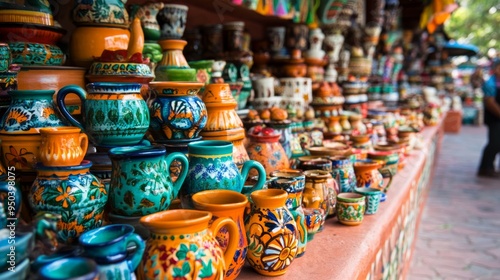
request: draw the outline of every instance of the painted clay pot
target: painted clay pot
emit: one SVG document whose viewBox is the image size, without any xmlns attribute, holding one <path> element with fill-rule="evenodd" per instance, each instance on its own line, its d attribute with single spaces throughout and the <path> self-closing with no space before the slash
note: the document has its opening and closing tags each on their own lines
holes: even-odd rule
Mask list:
<svg viewBox="0 0 500 280">
<path fill-rule="evenodd" d="M 38 275 L 39 279 L 48 280 L 58 279 L 77 280 L 92 280 L 99 279 L 99 271 L 97 265 L 95 261 L 91 259 L 80 257 L 74 257 L 72 258 L 63 258 L 53 262 L 43 267 L 38 271 Z"/>
<path fill-rule="evenodd" d="M 352 159 L 348 157 L 335 156 L 337 157 L 329 157 L 332 163 L 332 176 L 336 179 L 339 186 L 340 192 L 338 193 L 347 192 L 352 192 L 356 186 L 356 176 L 354 171 Z"/>
<path fill-rule="evenodd" d="M 84 256 L 95 260 L 99 271 L 99 280 L 126 279 L 135 279 L 135 274 L 134 272 L 140 263 L 144 252 L 145 246 L 144 242 L 138 234 L 134 233 L 134 229 L 131 225 L 108 225 L 85 232 L 79 238 L 79 244 L 84 248 Z M 130 245 L 135 245 L 135 250 L 132 252 L 127 251 Z"/>
<path fill-rule="evenodd" d="M 372 188 L 355 188 L 355 193 L 361 194 L 365 196 L 366 200 L 365 205 L 366 205 L 366 209 L 365 214 L 371 215 L 377 213 L 381 200 L 382 195 L 382 191 L 378 189 Z"/>
<path fill-rule="evenodd" d="M 129 23 L 129 18 L 128 13 L 125 7 L 127 0 L 120 1 L 114 0 L 94 1 L 85 1 L 87 2 L 77 1 L 72 11 L 72 17 L 75 24 L 82 25 L 117 26 L 127 27 Z"/>
<path fill-rule="evenodd" d="M 357 187 L 362 188 L 372 188 L 379 189 L 385 193 L 382 196 L 382 201 L 386 200 L 385 199 L 385 194 L 388 190 L 392 182 L 392 177 L 393 175 L 388 168 L 381 168 L 381 163 L 373 160 L 359 160 L 354 163 L 354 169 L 356 176 Z M 384 187 L 384 177 L 389 179 L 386 185 Z"/>
<path fill-rule="evenodd" d="M 223 279 L 236 252 L 240 238 L 238 228 L 235 222 L 229 218 L 218 218 L 210 224 L 212 213 L 205 211 L 181 209 L 183 210 L 169 210 L 149 215 L 141 218 L 141 223 L 150 230 L 151 236 L 146 242 L 146 248 L 141 265 L 143 272 L 138 275 L 139 279 L 160 279 L 179 278 L 210 279 Z M 225 253 L 214 235 L 224 227 L 229 231 L 229 239 Z"/>
<path fill-rule="evenodd" d="M 245 208 L 248 204 L 248 200 L 246 196 L 240 193 L 230 190 L 217 190 L 208 190 L 196 193 L 192 197 L 194 208 L 198 210 L 208 211 L 212 213 L 211 223 L 217 219 L 227 217 L 234 221 L 238 227 L 239 237 L 238 245 L 236 251 L 226 272 L 224 279 L 236 279 L 240 273 L 246 259 L 248 242 L 246 237 L 244 223 L 244 216 Z M 224 228 L 216 233 L 216 238 L 223 250 L 226 250 L 228 244 L 231 237 L 227 229 Z"/>
<path fill-rule="evenodd" d="M 157 43 L 159 43 L 162 50 L 163 55 L 161 60 L 155 69 L 155 76 L 156 81 L 172 81 L 171 77 L 177 75 L 184 75 L 192 78 L 183 81 L 192 81 L 196 76 L 196 70 L 190 68 L 185 57 L 184 58 L 183 50 L 187 43 L 187 41 L 183 40 L 161 40 Z"/>
<path fill-rule="evenodd" d="M 250 143 L 247 147 L 247 151 L 250 159 L 254 160 L 260 163 L 264 166 L 266 174 L 270 174 L 272 171 L 279 170 L 289 169 L 290 167 L 289 159 L 287 156 L 285 151 L 279 142 L 279 138 L 281 137 L 281 134 L 275 134 L 267 136 L 248 135 Z M 251 175 L 252 176 L 256 175 L 254 171 Z"/>
<path fill-rule="evenodd" d="M 279 142 L 283 148 L 287 157 L 290 159 L 293 155 L 291 145 L 292 139 L 292 132 L 291 125 L 292 125 L 290 120 L 285 120 L 281 121 L 272 121 L 266 124 L 270 127 L 273 128 L 276 132 L 281 134 L 281 137 L 279 138 Z"/>
<path fill-rule="evenodd" d="M 157 13 L 156 19 L 159 25 L 161 30 L 161 34 L 160 39 L 179 39 L 183 36 L 186 24 L 187 14 L 188 10 L 188 6 L 183 5 L 171 4 L 164 4 L 163 8 Z"/>
<path fill-rule="evenodd" d="M 39 150 L 40 160 L 45 166 L 72 166 L 79 165 L 83 159 L 87 151 L 88 145 L 88 138 L 86 134 L 81 132 L 81 129 L 77 127 L 54 127 L 50 128 L 40 128 L 41 139 L 40 152 Z"/>
<path fill-rule="evenodd" d="M 233 190 L 239 192 L 245 191 L 245 194 L 262 189 L 266 179 L 266 174 L 263 166 L 259 163 L 253 160 L 249 160 L 243 164 L 240 172 L 233 160 L 232 152 L 233 148 L 231 143 L 226 141 L 207 140 L 205 141 L 200 141 L 188 144 L 189 164 L 189 170 L 186 178 L 185 183 L 180 192 L 183 208 L 192 208 L 191 204 L 191 196 L 196 193 L 204 190 L 221 189 Z M 251 188 L 243 188 L 251 169 L 255 169 L 258 176 L 258 182 Z"/>
<path fill-rule="evenodd" d="M 84 232 L 102 226 L 103 218 L 104 208 L 108 199 L 108 191 L 100 181 L 88 171 L 92 163 L 84 160 L 80 165 L 65 167 L 48 167 L 41 164 L 37 164 L 37 176 L 29 192 L 29 203 L 32 209 L 36 212 L 48 212 L 62 215 L 61 220 L 57 224 L 58 231 L 56 236 L 62 241 L 68 243 L 74 242 Z"/>
<path fill-rule="evenodd" d="M 295 258 L 298 250 L 297 227 L 293 216 L 287 208 L 286 203 L 288 195 L 286 191 L 279 189 L 267 189 L 265 190 L 259 190 L 251 193 L 251 198 L 252 204 L 250 213 L 245 222 L 246 235 L 249 243 L 247 256 L 247 260 L 251 267 L 260 274 L 267 276 L 277 276 L 285 274 Z"/>
<path fill-rule="evenodd" d="M 323 227 L 325 222 L 325 214 L 323 209 L 319 208 L 304 208 L 305 221 L 306 229 L 307 227 L 307 232 L 308 242 L 313 240 L 315 234 L 319 232 Z"/>
<path fill-rule="evenodd" d="M 356 193 L 342 193 L 337 196 L 337 204 L 336 208 L 338 221 L 343 224 L 351 226 L 355 226 L 361 224 L 363 220 L 365 211 L 366 209 L 365 198 L 363 195 Z"/>
<path fill-rule="evenodd" d="M 30 42 L 10 42 L 9 45 L 13 58 L 12 62 L 16 64 L 33 65 L 38 65 L 42 66 L 44 65 L 59 66 L 63 64 L 65 60 L 65 56 L 63 52 L 59 47 L 55 45 L 45 44 Z"/>
<path fill-rule="evenodd" d="M 212 71 L 212 67 L 214 63 L 214 60 L 200 60 L 196 61 L 189 61 L 189 66 L 192 68 L 196 69 L 196 81 L 199 82 L 203 83 L 207 85 L 211 83 Z"/>
<path fill-rule="evenodd" d="M 308 170 L 304 171 L 305 179 L 305 186 L 302 201 L 303 206 L 306 208 L 318 208 L 323 210 L 326 216 L 331 211 L 330 206 L 331 205 L 329 196 L 331 196 L 330 192 L 331 190 L 328 186 L 328 179 L 332 177 L 329 171 L 317 170 Z"/>
<path fill-rule="evenodd" d="M 286 191 L 288 195 L 286 202 L 286 206 L 294 218 L 297 228 L 297 252 L 296 257 L 300 257 L 304 255 L 306 250 L 306 246 L 308 239 L 307 228 L 305 221 L 304 210 L 302 206 L 302 199 L 305 186 L 305 176 L 300 170 L 277 170 L 270 173 L 271 178 L 268 185 L 268 189 L 281 189 Z"/>
<path fill-rule="evenodd" d="M 399 156 L 398 152 L 394 151 L 372 151 L 367 154 L 368 159 L 377 160 L 375 161 L 380 161 L 383 163 L 382 166 L 389 169 L 394 176 L 397 173 L 398 169 L 400 156 Z"/>
<path fill-rule="evenodd" d="M 152 101 L 149 106 L 151 116 L 150 131 L 152 136 L 156 141 L 185 140 L 197 139 L 200 133 L 207 123 L 207 111 L 206 106 L 197 94 L 204 84 L 192 82 L 151 82 L 150 86 L 153 91 L 153 96 Z"/>
<path fill-rule="evenodd" d="M 80 128 L 86 133 L 92 143 L 96 146 L 115 146 L 134 145 L 139 143 L 145 135 L 149 126 L 150 117 L 147 105 L 140 93 L 141 88 L 141 84 L 135 83 L 89 83 L 87 86 L 87 92 L 80 87 L 71 85 L 65 87 L 60 90 L 57 95 L 57 102 L 62 114 L 71 124 Z M 65 103 L 65 96 L 70 93 L 74 93 L 81 99 L 83 111 L 82 113 L 84 121 L 81 122 L 75 119 L 69 112 Z"/>
<path fill-rule="evenodd" d="M 157 15 L 160 10 L 164 7 L 164 3 L 158 2 L 160 3 L 150 3 L 142 5 L 136 5 L 138 6 L 131 5 L 133 9 L 137 7 L 137 9 L 133 15 L 131 13 L 130 18 L 139 18 L 141 22 L 142 30 L 143 28 L 144 36 L 146 41 L 157 41 L 160 37 L 161 29 L 158 23 L 157 19 Z"/>
</svg>

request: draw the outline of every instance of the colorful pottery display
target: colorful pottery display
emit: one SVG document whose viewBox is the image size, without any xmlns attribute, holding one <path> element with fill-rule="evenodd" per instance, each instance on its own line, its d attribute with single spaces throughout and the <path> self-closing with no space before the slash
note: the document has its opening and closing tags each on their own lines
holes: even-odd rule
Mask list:
<svg viewBox="0 0 500 280">
<path fill-rule="evenodd" d="M 337 195 L 337 206 L 336 208 L 338 221 L 343 224 L 351 226 L 355 226 L 361 224 L 363 220 L 366 207 L 365 200 L 365 196 L 361 194 L 355 193 L 342 193 Z"/>
<path fill-rule="evenodd" d="M 109 152 L 109 156 L 112 161 L 112 170 L 109 193 L 109 207 L 111 212 L 119 215 L 132 216 L 142 216 L 166 210 L 168 209 L 172 200 L 176 198 L 187 174 L 188 161 L 186 156 L 181 153 L 170 153 L 167 155 L 165 147 L 159 145 L 155 146 L 132 146 L 112 148 Z M 168 174 L 173 160 L 180 162 L 181 166 L 181 171 L 174 183 Z"/>
<path fill-rule="evenodd" d="M 376 214 L 379 208 L 382 196 L 382 192 L 380 189 L 372 188 L 355 188 L 355 193 L 361 194 L 365 196 L 366 198 L 366 209 L 365 214 L 372 215 L 372 214 Z"/>
<path fill-rule="evenodd" d="M 279 170 L 289 169 L 290 167 L 289 159 L 287 156 L 285 151 L 279 142 L 281 134 L 273 132 L 272 134 L 266 135 L 257 135 L 253 133 L 249 132 L 247 135 L 249 139 L 250 143 L 247 147 L 247 151 L 250 159 L 254 160 L 260 163 L 264 166 L 266 174 L 270 174 L 272 171 Z M 255 172 L 250 175 L 256 175 Z"/>
<path fill-rule="evenodd" d="M 148 129 L 150 121 L 150 117 L 147 105 L 140 93 L 141 89 L 141 84 L 135 83 L 106 83 L 89 83 L 86 87 L 87 91 L 77 86 L 70 85 L 63 88 L 57 93 L 57 102 L 62 114 L 71 124 L 80 128 L 88 135 L 89 139 L 94 145 L 101 146 L 105 146 L 132 145 L 137 144 L 142 140 Z M 82 103 L 83 113 L 83 123 L 77 120 L 69 113 L 64 100 L 69 93 L 74 93 L 79 97 Z"/>
<path fill-rule="evenodd" d="M 57 237 L 62 241 L 68 243 L 74 242 L 84 232 L 102 226 L 103 222 L 103 218 L 104 208 L 108 199 L 108 191 L 102 183 L 93 175 L 88 171 L 93 163 L 83 160 L 80 165 L 65 167 L 50 167 L 39 164 L 36 166 L 37 176 L 29 192 L 29 204 L 36 213 L 43 212 L 53 213 L 62 215 L 62 219 L 57 222 Z"/>
<path fill-rule="evenodd" d="M 139 279 L 166 279 L 171 278 L 218 279 L 223 279 L 236 252 L 240 238 L 238 228 L 235 222 L 229 218 L 218 218 L 209 225 L 212 216 L 210 212 L 195 210 L 169 210 L 149 215 L 141 218 L 141 223 L 152 232 L 147 242 L 141 265 L 143 271 L 138 274 Z M 226 251 L 223 251 L 215 236 L 224 226 L 230 234 Z"/>
<path fill-rule="evenodd" d="M 251 267 L 260 274 L 267 276 L 277 276 L 285 274 L 295 258 L 298 250 L 297 227 L 293 216 L 287 208 L 286 203 L 288 195 L 285 190 L 277 189 L 268 189 L 255 191 L 251 195 L 252 206 L 248 217 L 245 223 L 246 234 L 248 239 L 248 247 L 247 260 Z"/>
<path fill-rule="evenodd" d="M 347 192 L 352 192 L 356 186 L 356 175 L 354 171 L 353 164 L 352 160 L 347 157 L 342 157 L 336 156 L 338 157 L 332 157 L 328 158 L 332 161 L 332 177 L 338 180 L 339 187 L 340 189 L 340 193 Z"/>
<path fill-rule="evenodd" d="M 300 170 L 277 170 L 270 173 L 271 178 L 268 185 L 268 189 L 281 189 L 286 191 L 288 195 L 286 202 L 286 206 L 294 218 L 297 228 L 297 252 L 296 257 L 300 257 L 303 256 L 306 250 L 306 246 L 308 239 L 308 234 L 304 212 L 302 205 L 303 192 L 305 187 L 305 176 Z"/>
<path fill-rule="evenodd" d="M 233 148 L 231 143 L 226 141 L 208 140 L 204 141 L 200 141 L 188 144 L 189 164 L 189 170 L 184 185 L 181 189 L 180 195 L 182 202 L 183 208 L 191 208 L 191 196 L 196 193 L 204 190 L 221 189 L 225 189 L 248 193 L 262 189 L 266 180 L 266 174 L 263 166 L 259 163 L 253 160 L 249 160 L 243 164 L 241 172 L 237 167 L 233 160 L 232 152 Z M 251 169 L 255 169 L 258 176 L 258 182 L 251 188 L 243 188 Z"/>
<path fill-rule="evenodd" d="M 178 140 L 197 139 L 202 129 L 206 126 L 207 120 L 207 110 L 205 105 L 198 95 L 198 91 L 203 87 L 204 83 L 188 82 L 151 82 L 150 86 L 153 91 L 153 96 L 152 101 L 149 106 L 151 116 L 150 131 L 154 139 L 161 142 L 172 140 Z"/>
<path fill-rule="evenodd" d="M 88 145 L 88 138 L 86 134 L 81 132 L 81 129 L 77 127 L 53 127 L 49 128 L 40 128 L 41 140 L 40 150 L 39 153 L 41 162 L 46 166 L 72 166 L 79 165 L 83 159 L 87 151 Z"/>
<path fill-rule="evenodd" d="M 134 228 L 129 225 L 108 225 L 85 232 L 79 238 L 79 243 L 83 248 L 85 256 L 96 261 L 99 272 L 99 280 L 126 279 L 135 279 L 135 270 L 141 262 L 145 247 L 145 243 L 138 234 L 134 233 Z M 129 246 L 134 244 L 135 248 L 133 253 L 128 251 Z"/>
<path fill-rule="evenodd" d="M 238 246 L 226 273 L 223 279 L 235 279 L 240 273 L 246 260 L 248 242 L 246 237 L 244 223 L 244 216 L 245 208 L 248 204 L 248 200 L 246 196 L 240 193 L 230 190 L 207 190 L 196 193 L 192 197 L 193 204 L 195 209 L 212 212 L 212 217 L 211 222 L 214 222 L 216 219 L 228 217 L 234 221 L 238 227 L 239 237 Z M 227 228 L 223 228 L 218 232 L 216 234 L 216 239 L 221 246 L 224 252 L 225 251 L 229 242 L 230 236 Z"/>
</svg>

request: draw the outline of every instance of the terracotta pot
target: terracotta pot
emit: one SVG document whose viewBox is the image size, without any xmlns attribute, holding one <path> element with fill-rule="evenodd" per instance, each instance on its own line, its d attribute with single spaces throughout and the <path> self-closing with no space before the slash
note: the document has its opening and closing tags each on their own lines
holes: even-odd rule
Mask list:
<svg viewBox="0 0 500 280">
<path fill-rule="evenodd" d="M 372 160 L 359 160 L 354 163 L 354 169 L 356 176 L 356 182 L 358 188 L 372 188 L 379 189 L 384 192 L 381 200 L 385 200 L 385 194 L 388 190 L 391 185 L 393 175 L 388 168 L 382 168 L 382 163 Z M 384 185 L 384 177 L 389 177 L 389 181 Z"/>
<path fill-rule="evenodd" d="M 39 152 L 41 162 L 46 166 L 72 166 L 79 165 L 82 161 L 87 151 L 88 145 L 88 138 L 86 134 L 81 132 L 81 129 L 76 127 L 55 127 L 51 128 L 41 128 L 40 131 L 41 137 L 40 154 Z"/>
<path fill-rule="evenodd" d="M 279 138 L 281 137 L 281 134 L 274 134 L 276 135 L 265 136 L 261 136 L 249 135 L 249 146 L 247 147 L 247 151 L 250 158 L 251 159 L 261 163 L 264 166 L 266 174 L 270 174 L 272 171 L 279 170 L 288 169 L 290 166 L 289 159 L 287 156 L 285 151 L 279 142 Z M 256 171 L 252 171 L 248 176 L 253 176 L 257 175 Z"/>
</svg>

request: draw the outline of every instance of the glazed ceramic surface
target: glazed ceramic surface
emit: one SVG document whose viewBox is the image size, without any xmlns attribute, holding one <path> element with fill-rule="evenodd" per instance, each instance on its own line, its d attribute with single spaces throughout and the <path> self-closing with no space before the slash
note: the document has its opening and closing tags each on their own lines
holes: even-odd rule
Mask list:
<svg viewBox="0 0 500 280">
<path fill-rule="evenodd" d="M 28 42 L 10 42 L 9 45 L 13 58 L 12 62 L 17 64 L 32 65 L 48 65 L 57 66 L 62 65 L 65 59 L 64 54 L 60 48 L 54 45 L 36 43 Z"/>
<path fill-rule="evenodd" d="M 167 156 L 165 147 L 159 145 L 157 146 L 139 146 L 117 147 L 110 150 L 109 155 L 112 161 L 112 171 L 110 184 L 109 205 L 111 212 L 119 215 L 132 216 L 141 216 L 167 210 L 172 200 L 176 198 L 187 174 L 188 161 L 185 155 L 181 153 L 171 153 Z M 174 183 L 169 175 L 170 166 L 174 160 L 181 162 L 181 171 Z"/>
<path fill-rule="evenodd" d="M 225 189 L 248 193 L 257 190 L 262 189 L 266 179 L 266 175 L 263 166 L 258 162 L 251 160 L 244 163 L 240 172 L 233 160 L 232 152 L 234 146 L 229 142 L 225 141 L 207 140 L 205 141 L 200 141 L 188 144 L 189 164 L 189 170 L 183 187 L 181 190 L 181 196 L 183 207 L 190 208 L 191 202 L 191 196 L 196 193 L 204 190 L 221 189 Z M 258 182 L 251 188 L 243 188 L 244 184 L 248 177 L 250 169 L 255 169 L 258 176 Z"/>
<path fill-rule="evenodd" d="M 139 235 L 135 233 L 133 226 L 121 224 L 123 225 L 108 225 L 83 233 L 79 238 L 79 244 L 83 247 L 85 256 L 95 260 L 97 264 L 99 272 L 99 280 L 108 280 L 121 279 L 128 280 L 135 279 L 135 274 L 134 272 L 140 263 L 145 249 L 145 243 Z M 133 244 L 136 247 L 133 253 L 128 253 L 128 247 Z"/>
<path fill-rule="evenodd" d="M 233 257 L 226 273 L 224 279 L 235 279 L 240 273 L 246 259 L 248 242 L 246 237 L 244 223 L 244 214 L 248 201 L 246 196 L 237 192 L 229 190 L 209 190 L 195 193 L 192 197 L 194 208 L 200 210 L 212 212 L 212 222 L 221 217 L 228 217 L 236 223 L 239 233 L 239 239 L 236 251 Z M 216 234 L 216 239 L 224 251 L 226 249 L 229 243 L 230 236 L 227 228 L 223 228 L 218 232 Z"/>
<path fill-rule="evenodd" d="M 165 4 L 158 14 L 156 18 L 160 27 L 161 31 L 161 39 L 179 39 L 183 36 L 186 24 L 187 14 L 188 10 L 188 6 L 183 5 L 171 4 Z"/>
<path fill-rule="evenodd" d="M 129 23 L 129 18 L 128 13 L 125 7 L 126 0 L 94 0 L 90 1 L 76 1 L 72 14 L 74 22 L 78 25 L 92 25 L 127 26 Z"/>
<path fill-rule="evenodd" d="M 232 96 L 229 84 L 208 84 L 205 88 L 202 99 L 206 106 L 208 111 L 208 115 L 207 124 L 203 130 L 203 134 L 209 136 L 211 132 L 221 131 L 225 131 L 233 129 L 238 129 L 242 130 L 243 124 L 236 111 L 237 104 L 236 100 Z"/>
<path fill-rule="evenodd" d="M 160 37 L 160 27 L 157 20 L 157 15 L 160 10 L 164 7 L 164 3 L 158 2 L 160 3 L 150 3 L 142 5 L 135 5 L 132 9 L 136 8 L 135 13 L 130 15 L 132 19 L 133 18 L 137 17 L 140 19 L 142 28 L 144 33 L 145 41 L 157 41 Z"/>
<path fill-rule="evenodd" d="M 308 240 L 308 235 L 302 203 L 302 197 L 305 186 L 305 176 L 301 171 L 295 170 L 278 170 L 270 173 L 271 178 L 268 184 L 268 188 L 273 189 L 281 189 L 286 191 L 288 195 L 286 202 L 286 206 L 293 216 L 295 220 L 297 228 L 297 252 L 296 257 L 300 257 L 303 256 L 306 250 L 306 244 Z"/>
<path fill-rule="evenodd" d="M 278 189 L 268 189 L 253 192 L 251 195 L 252 204 L 250 213 L 245 222 L 245 228 L 249 244 L 248 248 L 247 261 L 254 270 L 263 275 L 268 276 L 277 276 L 285 274 L 295 258 L 298 250 L 297 227 L 293 216 L 287 208 L 286 203 L 288 195 L 286 191 Z"/>
<path fill-rule="evenodd" d="M 223 279 L 236 252 L 239 239 L 239 233 L 238 228 L 234 221 L 229 218 L 218 218 L 209 225 L 212 216 L 210 212 L 195 210 L 184 210 L 169 210 L 149 215 L 141 218 L 141 223 L 150 230 L 152 236 L 147 240 L 145 251 L 141 265 L 143 269 L 143 275 L 137 275 L 141 279 Z M 225 253 L 215 238 L 215 233 L 220 231 L 223 227 L 227 229 L 230 237 Z"/>
<path fill-rule="evenodd" d="M 305 224 L 307 228 L 307 232 L 308 242 L 313 240 L 314 237 L 316 233 L 320 231 L 320 229 L 324 226 L 325 220 L 325 214 L 323 209 L 317 208 L 305 208 L 304 210 L 305 220 Z"/>
<path fill-rule="evenodd" d="M 154 92 L 155 97 L 149 106 L 151 115 L 151 119 L 150 130 L 155 140 L 181 140 L 194 139 L 198 138 L 201 131 L 206 125 L 207 121 L 207 110 L 205 105 L 197 94 L 200 89 L 203 85 L 202 83 L 174 82 L 152 82 L 150 85 Z"/>
<path fill-rule="evenodd" d="M 87 151 L 88 145 L 88 138 L 86 134 L 81 132 L 81 129 L 77 127 L 53 127 L 51 128 L 41 128 L 40 131 L 41 136 L 40 155 L 40 161 L 47 166 L 72 166 L 79 165 L 83 159 Z"/>
<path fill-rule="evenodd" d="M 382 190 L 386 192 L 390 186 L 392 181 L 392 175 L 390 171 L 386 169 L 381 169 L 381 163 L 371 160 L 359 160 L 354 163 L 354 168 L 356 176 L 357 187 L 362 188 L 373 188 Z M 384 187 L 384 178 L 383 174 L 388 174 L 387 176 L 391 178 Z"/>
<path fill-rule="evenodd" d="M 355 193 L 361 194 L 365 196 L 366 200 L 366 209 L 365 214 L 370 214 L 368 215 L 376 214 L 379 208 L 382 196 L 382 191 L 378 189 L 372 188 L 355 188 Z"/>
<path fill-rule="evenodd" d="M 281 134 L 280 139 L 279 137 L 279 142 L 283 148 L 287 157 L 290 159 L 293 155 L 291 145 L 292 140 L 292 136 L 291 121 L 287 120 L 283 120 L 285 121 L 277 121 L 268 123 L 268 126 L 272 128 L 277 132 Z"/>
<path fill-rule="evenodd" d="M 0 134 L 2 153 L 2 161 L 5 166 L 14 166 L 16 170 L 22 171 L 35 172 L 34 167 L 39 157 L 39 151 L 41 140 L 41 136 L 38 134 L 25 135 L 5 134 Z"/>
<path fill-rule="evenodd" d="M 331 177 L 330 172 L 321 170 L 304 170 L 305 180 L 305 185 L 302 203 L 305 208 L 318 208 L 323 209 L 325 215 L 330 213 L 329 192 L 328 184 L 327 180 Z"/>
<path fill-rule="evenodd" d="M 350 158 L 346 157 L 329 157 L 332 162 L 332 176 L 337 180 L 339 185 L 340 193 L 345 192 L 352 192 L 356 186 L 356 175 L 354 171 L 353 164 Z"/>
<path fill-rule="evenodd" d="M 29 194 L 29 203 L 32 209 L 36 212 L 48 212 L 62 215 L 61 220 L 57 224 L 58 231 L 56 236 L 62 241 L 68 243 L 74 242 L 85 231 L 93 229 L 101 226 L 103 222 L 103 218 L 104 208 L 108 199 L 108 191 L 100 181 L 88 171 L 92 164 L 90 161 L 83 161 L 80 165 L 67 167 L 48 167 L 41 164 L 37 165 L 37 176 L 31 187 Z"/>
<path fill-rule="evenodd" d="M 141 84 L 133 83 L 91 83 L 87 85 L 87 92 L 77 86 L 70 85 L 63 88 L 57 93 L 57 102 L 62 114 L 71 124 L 80 128 L 86 133 L 93 144 L 99 146 L 108 146 L 133 145 L 137 144 L 142 140 L 148 129 L 150 121 L 149 111 L 146 103 L 140 93 L 141 88 Z M 70 93 L 74 93 L 81 99 L 83 110 L 84 122 L 77 121 L 68 111 L 64 100 L 65 96 Z"/>
<path fill-rule="evenodd" d="M 342 193 L 337 196 L 337 217 L 339 221 L 343 224 L 351 226 L 359 225 L 363 221 L 364 215 L 366 208 L 365 202 L 365 198 L 363 195 L 356 193 Z"/>
<path fill-rule="evenodd" d="M 56 261 L 41 268 L 38 273 L 39 279 L 48 280 L 60 279 L 75 280 L 95 280 L 99 278 L 99 273 L 97 265 L 93 260 L 86 258 L 78 257 L 73 258 L 64 258 Z"/>
<path fill-rule="evenodd" d="M 278 170 L 289 169 L 290 166 L 289 159 L 287 156 L 285 151 L 279 142 L 280 134 L 274 134 L 276 135 L 264 136 L 248 135 L 250 143 L 247 147 L 247 151 L 250 159 L 254 160 L 262 164 L 265 168 L 266 174 L 270 174 L 273 171 Z M 251 175 L 255 175 L 255 173 L 251 173 Z"/>
<path fill-rule="evenodd" d="M 13 273 L 7 269 L 14 266 L 16 271 L 23 261 L 29 260 L 29 254 L 31 253 L 34 240 L 34 233 L 32 232 L 20 233 L 22 232 L 16 232 L 15 240 L 15 246 L 13 250 L 11 250 L 11 247 L 14 243 L 11 242 L 12 238 L 9 238 L 10 232 L 9 227 L 5 228 L 3 226 L 0 230 L 0 261 L 2 262 L 0 266 L 0 271 L 5 272 L 3 271 Z M 11 257 L 12 251 L 16 254 L 14 258 Z"/>
</svg>

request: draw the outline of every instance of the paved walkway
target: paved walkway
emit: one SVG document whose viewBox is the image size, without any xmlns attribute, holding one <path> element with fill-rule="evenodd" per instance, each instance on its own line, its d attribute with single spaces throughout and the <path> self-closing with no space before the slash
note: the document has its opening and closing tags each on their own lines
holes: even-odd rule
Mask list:
<svg viewBox="0 0 500 280">
<path fill-rule="evenodd" d="M 475 175 L 482 150 L 486 142 L 486 135 L 487 131 L 485 127 L 463 126 L 460 134 L 449 134 L 445 135 L 431 186 L 419 229 L 418 236 L 408 279 L 413 280 L 436 279 L 500 279 L 500 180 L 477 178 Z"/>
</svg>

